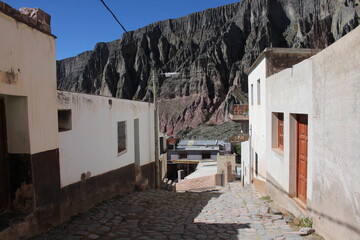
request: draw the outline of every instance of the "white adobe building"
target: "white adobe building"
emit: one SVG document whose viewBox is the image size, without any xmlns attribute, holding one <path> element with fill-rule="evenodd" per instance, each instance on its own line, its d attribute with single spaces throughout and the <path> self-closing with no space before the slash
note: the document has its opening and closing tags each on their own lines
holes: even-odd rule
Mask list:
<svg viewBox="0 0 360 240">
<path fill-rule="evenodd" d="M 264 106 L 261 110 L 250 101 L 250 121 L 252 132 L 251 140 L 242 147 L 244 155 L 248 154 L 249 158 L 243 160 L 246 168 L 250 169 L 248 175 L 244 176 L 247 182 L 252 182 L 259 189 L 270 196 L 276 203 L 300 217 L 306 216 L 313 218 L 315 230 L 327 239 L 333 240 L 346 238 L 351 240 L 360 239 L 360 187 L 359 183 L 360 169 L 360 94 L 360 28 L 358 27 L 332 45 L 313 56 L 297 64 L 264 78 L 264 85 L 260 84 Z M 267 55 L 265 51 L 261 60 L 257 60 L 249 76 L 249 96 L 256 99 L 257 88 L 251 94 L 251 85 L 255 86 L 260 73 L 264 73 L 264 66 L 260 63 L 270 57 L 277 59 L 276 55 Z M 258 152 L 258 172 L 263 182 L 259 188 L 254 152 Z M 249 153 L 249 144 L 254 151 Z M 292 49 L 284 50 L 292 53 Z"/>
<path fill-rule="evenodd" d="M 244 160 L 243 168 L 246 175 L 244 179 L 246 183 L 250 183 L 250 178 L 259 192 L 264 192 L 266 179 L 266 157 L 267 153 L 266 144 L 266 121 L 267 93 L 268 95 L 267 87 L 268 77 L 315 54 L 318 50 L 304 49 L 294 49 L 272 48 L 267 48 L 259 56 L 248 71 L 249 75 L 248 79 L 249 105 L 249 145 L 244 144 L 243 149 L 249 149 L 251 160 L 247 162 Z M 283 147 L 280 141 L 279 147 L 280 153 Z M 249 170 L 253 168 L 253 172 Z"/>
<path fill-rule="evenodd" d="M 39 9 L 25 9 L 29 14 L 19 12 L 3 2 L 0 2 L 0 83 L 0 214 L 19 211 L 25 222 L 12 224 L 9 218 L 8 225 L 0 229 L 0 239 L 26 239 L 62 222 L 79 213 L 84 212 L 99 203 L 116 195 L 135 190 L 136 184 L 144 179 L 151 187 L 154 183 L 155 164 L 154 127 L 154 104 L 76 93 L 56 91 L 55 37 L 51 33 L 49 15 Z"/>
</svg>

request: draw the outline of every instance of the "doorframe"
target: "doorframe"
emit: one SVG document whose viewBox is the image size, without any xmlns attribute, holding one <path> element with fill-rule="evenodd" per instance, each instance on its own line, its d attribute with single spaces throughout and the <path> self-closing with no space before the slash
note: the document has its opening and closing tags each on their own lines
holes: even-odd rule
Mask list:
<svg viewBox="0 0 360 240">
<path fill-rule="evenodd" d="M 308 141 L 309 131 L 309 127 L 308 114 L 296 114 L 296 162 L 296 198 L 300 200 L 302 204 L 306 204 L 307 198 L 307 194 L 308 186 L 307 188 L 308 176 L 308 159 L 309 146 Z M 300 162 L 299 153 L 299 139 L 300 135 L 299 131 L 300 119 L 298 119 L 302 117 L 306 117 L 306 127 L 307 125 L 306 134 L 307 139 L 306 150 L 306 176 L 305 181 L 306 179 L 305 194 L 305 199 L 300 199 L 299 196 L 299 174 L 300 176 L 299 170 L 300 170 L 299 166 Z"/>
</svg>

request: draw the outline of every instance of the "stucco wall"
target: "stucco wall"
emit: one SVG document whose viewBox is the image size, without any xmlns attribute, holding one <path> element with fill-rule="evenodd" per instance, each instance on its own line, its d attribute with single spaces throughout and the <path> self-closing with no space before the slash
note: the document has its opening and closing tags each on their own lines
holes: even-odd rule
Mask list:
<svg viewBox="0 0 360 240">
<path fill-rule="evenodd" d="M 63 92 L 59 91 L 58 96 L 59 102 L 58 109 L 71 109 L 72 127 L 70 131 L 59 132 L 61 183 L 62 187 L 81 180 L 81 174 L 89 172 L 94 176 L 135 163 L 134 140 L 134 119 L 139 119 L 140 144 L 140 164 L 144 165 L 154 161 L 154 109 L 152 104 L 90 95 L 75 93 Z M 121 121 L 126 121 L 127 149 L 125 153 L 118 155 L 117 142 L 117 123 Z M 111 99 L 112 105 L 108 104 Z"/>
<path fill-rule="evenodd" d="M 312 178 L 311 172 L 312 158 L 312 116 L 311 112 L 312 106 L 311 96 L 312 92 L 312 85 L 311 58 L 271 76 L 266 81 L 267 97 L 266 101 L 267 105 L 266 116 L 266 140 L 267 158 L 266 165 L 267 173 L 272 180 L 268 179 L 269 184 L 275 184 L 287 193 L 294 195 L 296 192 L 296 122 L 295 118 L 296 114 L 308 114 L 308 173 L 307 178 L 310 183 Z M 276 118 L 273 113 L 284 113 L 284 150 L 278 149 L 276 145 L 277 133 Z M 311 184 L 308 184 L 308 192 L 307 197 L 311 199 Z"/>
<path fill-rule="evenodd" d="M 19 149 L 13 144 L 20 144 L 9 140 L 9 153 L 23 153 L 32 154 L 58 148 L 57 127 L 56 102 L 56 75 L 55 44 L 54 37 L 43 33 L 34 29 L 23 23 L 18 22 L 12 18 L 0 12 L 0 57 L 5 61 L 0 61 L 0 95 L 21 96 L 27 97 L 26 101 L 28 114 L 27 122 L 21 124 L 27 124 L 28 138 L 29 147 Z M 8 136 L 16 134 L 16 128 L 8 128 Z M 8 99 L 8 101 L 13 107 L 15 103 L 14 99 Z M 17 111 L 17 109 L 11 109 L 11 111 Z"/>
<path fill-rule="evenodd" d="M 360 164 L 360 64 L 360 28 L 358 27 L 338 41 L 318 54 L 313 59 L 313 90 L 314 114 L 313 119 L 314 143 L 313 187 L 312 200 L 309 204 L 309 210 L 313 214 L 316 228 L 323 234 L 326 239 L 360 239 Z"/>
<path fill-rule="evenodd" d="M 250 159 L 253 161 L 252 166 L 255 170 L 255 151 L 258 155 L 258 177 L 254 172 L 253 177 L 265 181 L 266 175 L 266 141 L 265 137 L 266 131 L 266 122 L 264 121 L 266 117 L 266 86 L 265 82 L 266 70 L 266 59 L 263 59 L 258 65 L 250 74 L 248 79 L 249 93 L 249 126 L 251 126 L 251 146 L 254 151 L 250 153 L 251 155 Z M 260 96 L 261 94 L 260 104 L 258 104 L 258 89 L 257 80 L 260 79 Z M 253 104 L 251 104 L 251 85 L 253 85 Z"/>
</svg>

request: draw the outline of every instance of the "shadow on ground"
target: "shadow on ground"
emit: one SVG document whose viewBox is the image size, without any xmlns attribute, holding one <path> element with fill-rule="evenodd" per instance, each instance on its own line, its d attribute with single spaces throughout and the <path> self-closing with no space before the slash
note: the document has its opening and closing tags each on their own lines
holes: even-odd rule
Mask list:
<svg viewBox="0 0 360 240">
<path fill-rule="evenodd" d="M 179 193 L 157 190 L 148 190 L 148 191 L 132 193 L 124 196 L 119 196 L 103 203 L 84 214 L 74 217 L 69 221 L 45 234 L 33 238 L 33 240 L 52 239 L 107 239 L 111 240 L 126 239 L 212 239 L 238 239 L 238 233 L 239 229 L 250 228 L 250 223 L 220 223 L 219 218 L 215 213 L 214 217 L 201 222 L 194 222 L 208 202 L 219 197 L 222 193 L 216 192 L 188 193 Z"/>
</svg>

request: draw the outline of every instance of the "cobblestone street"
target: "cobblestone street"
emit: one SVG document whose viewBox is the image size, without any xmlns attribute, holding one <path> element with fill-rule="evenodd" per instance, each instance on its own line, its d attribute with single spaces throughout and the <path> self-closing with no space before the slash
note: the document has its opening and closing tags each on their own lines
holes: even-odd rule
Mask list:
<svg viewBox="0 0 360 240">
<path fill-rule="evenodd" d="M 253 191 L 251 187 L 242 188 L 239 182 L 231 183 L 227 188 L 217 192 L 187 193 L 178 193 L 166 191 L 150 190 L 142 192 L 137 192 L 115 198 L 103 203 L 86 213 L 73 218 L 68 222 L 51 231 L 46 234 L 33 238 L 33 240 L 56 239 L 76 240 L 95 239 L 123 240 L 128 239 L 168 239 L 172 240 L 183 239 L 244 239 L 279 240 L 320 239 L 315 236 L 302 237 L 294 233 L 298 230 L 288 224 L 291 219 L 289 215 L 282 215 L 269 209 L 269 200 L 263 198 Z"/>
</svg>

